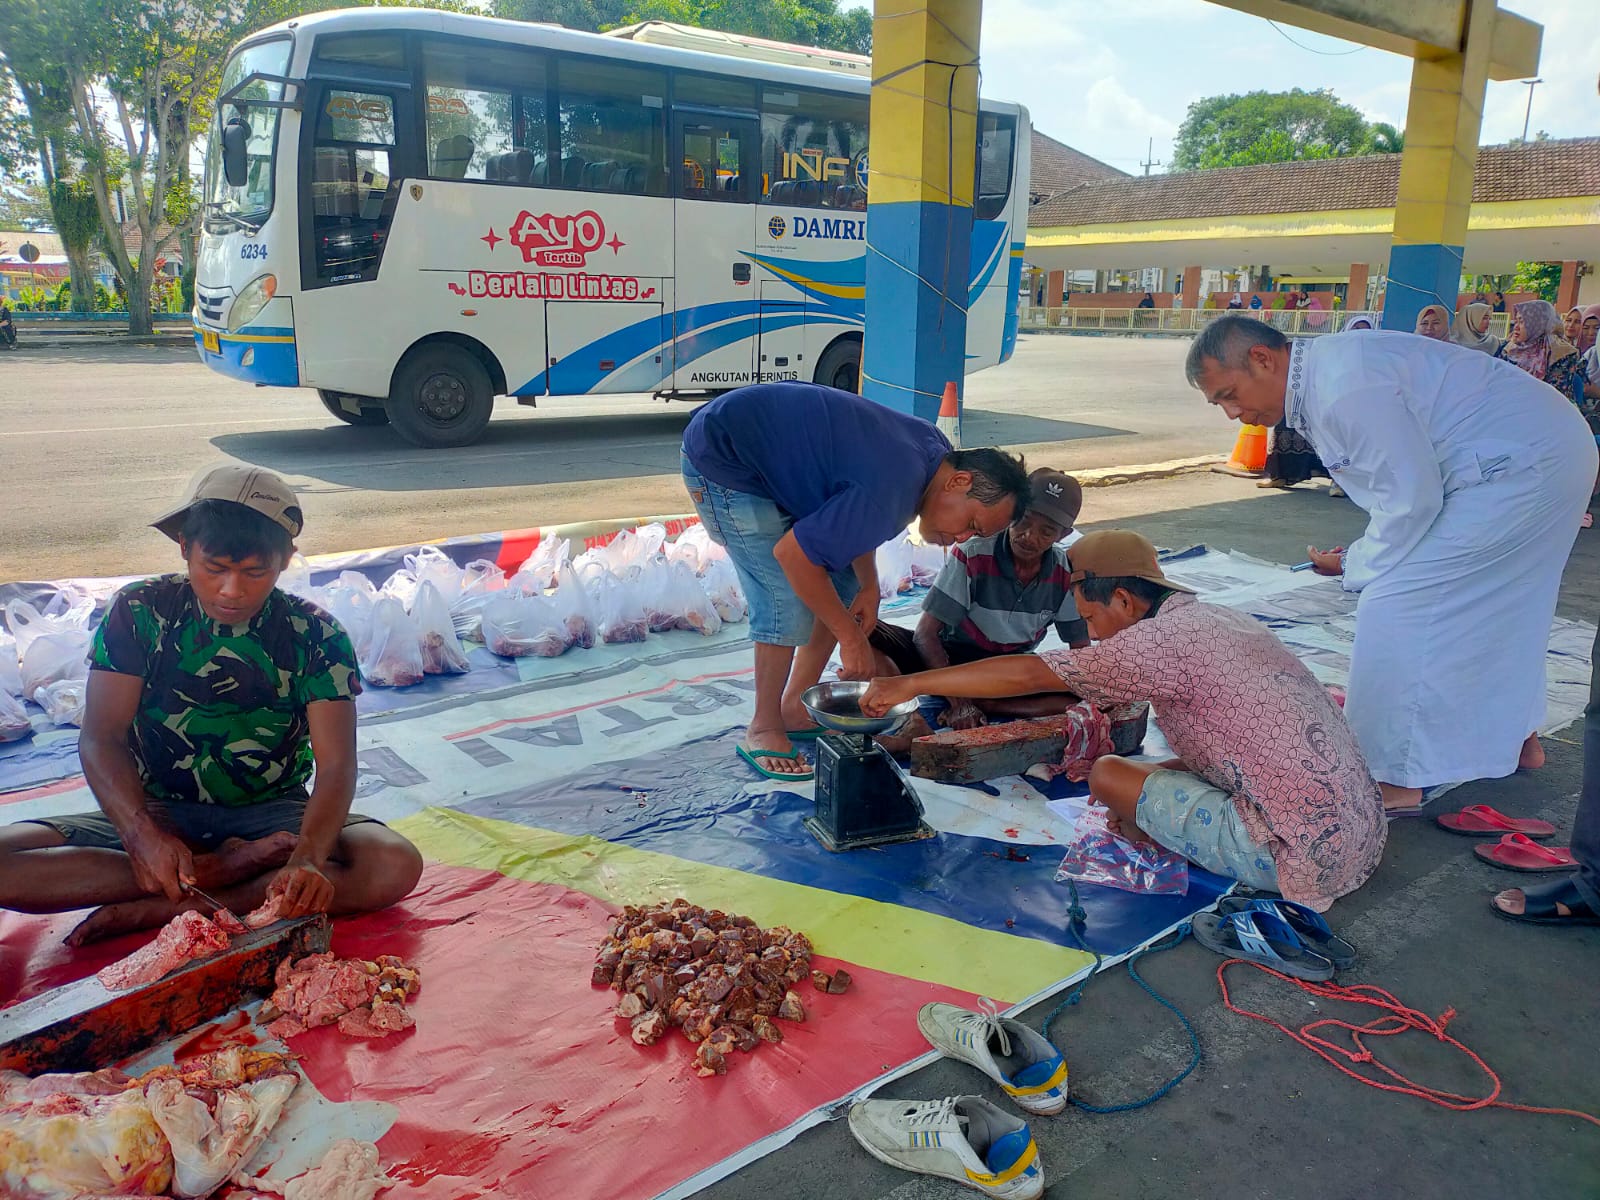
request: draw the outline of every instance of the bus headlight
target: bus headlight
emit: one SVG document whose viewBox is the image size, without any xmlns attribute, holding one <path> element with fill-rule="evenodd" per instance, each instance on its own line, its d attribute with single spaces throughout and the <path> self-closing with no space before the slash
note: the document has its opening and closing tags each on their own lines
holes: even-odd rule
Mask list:
<svg viewBox="0 0 1600 1200">
<path fill-rule="evenodd" d="M 229 332 L 236 332 L 258 316 L 268 302 L 274 297 L 276 290 L 276 276 L 269 273 L 259 277 L 243 287 L 229 310 L 227 325 Z"/>
</svg>

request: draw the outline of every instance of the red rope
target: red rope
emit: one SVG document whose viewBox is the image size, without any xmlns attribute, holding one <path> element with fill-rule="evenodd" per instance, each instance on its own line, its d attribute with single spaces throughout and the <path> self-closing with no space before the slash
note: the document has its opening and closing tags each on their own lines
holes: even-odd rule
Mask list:
<svg viewBox="0 0 1600 1200">
<path fill-rule="evenodd" d="M 1496 1107 L 1521 1112 L 1575 1117 L 1600 1127 L 1600 1117 L 1576 1110 L 1516 1104 L 1498 1099 L 1503 1084 L 1483 1058 L 1447 1033 L 1445 1028 L 1457 1013 L 1452 1007 L 1436 1018 L 1408 1007 L 1382 988 L 1365 984 L 1347 986 L 1296 979 L 1261 964 L 1235 958 L 1220 963 L 1216 974 L 1224 1003 L 1231 1012 L 1273 1026 L 1356 1081 L 1381 1090 L 1416 1097 L 1457 1112 Z M 1412 1030 L 1420 1031 L 1462 1052 L 1482 1071 L 1492 1085 L 1486 1095 L 1474 1098 L 1416 1083 L 1380 1061 L 1369 1048 L 1364 1038 L 1393 1036 Z M 1382 1014 L 1363 1026 L 1332 1018 L 1326 1018 L 1292 1029 L 1264 1014 L 1238 1006 L 1232 1000 L 1225 974 L 1229 966 L 1249 966 L 1292 984 L 1318 999 L 1364 1005 L 1379 1009 Z M 1354 1050 L 1319 1035 L 1324 1027 L 1347 1031 Z M 1366 1075 L 1346 1064 L 1370 1064 L 1393 1082 Z"/>
</svg>

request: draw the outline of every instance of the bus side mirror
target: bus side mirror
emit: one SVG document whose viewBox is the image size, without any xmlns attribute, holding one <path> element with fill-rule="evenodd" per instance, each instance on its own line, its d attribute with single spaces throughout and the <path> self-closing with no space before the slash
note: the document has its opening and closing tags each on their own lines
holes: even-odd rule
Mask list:
<svg viewBox="0 0 1600 1200">
<path fill-rule="evenodd" d="M 248 182 L 248 158 L 247 149 L 250 129 L 246 121 L 237 115 L 227 121 L 222 130 L 222 160 L 224 177 L 229 187 L 243 188 Z"/>
</svg>

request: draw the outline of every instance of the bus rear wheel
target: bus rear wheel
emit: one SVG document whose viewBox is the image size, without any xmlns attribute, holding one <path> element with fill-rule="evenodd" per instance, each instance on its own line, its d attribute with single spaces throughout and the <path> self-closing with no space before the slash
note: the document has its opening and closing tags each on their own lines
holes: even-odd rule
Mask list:
<svg viewBox="0 0 1600 1200">
<path fill-rule="evenodd" d="M 816 383 L 857 394 L 860 389 L 860 371 L 862 352 L 862 341 L 856 338 L 843 338 L 830 346 L 824 353 L 818 363 L 814 377 Z"/>
<path fill-rule="evenodd" d="M 323 405 L 332 416 L 345 423 L 354 426 L 380 426 L 389 424 L 389 417 L 384 408 L 371 402 L 362 403 L 363 398 L 319 388 L 318 395 Z M 348 401 L 351 407 L 344 407 Z"/>
<path fill-rule="evenodd" d="M 409 443 L 426 448 L 447 448 L 465 446 L 477 440 L 489 422 L 493 406 L 493 389 L 488 371 L 475 355 L 458 346 L 438 344 L 423 347 L 408 355 L 396 372 L 394 387 L 386 405 L 389 419 L 396 432 Z"/>
</svg>

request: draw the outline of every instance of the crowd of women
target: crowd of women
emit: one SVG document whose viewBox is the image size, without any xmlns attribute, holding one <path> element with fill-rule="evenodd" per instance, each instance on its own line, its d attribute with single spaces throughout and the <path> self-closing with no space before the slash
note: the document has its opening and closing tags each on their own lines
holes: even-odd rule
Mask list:
<svg viewBox="0 0 1600 1200">
<path fill-rule="evenodd" d="M 1600 321 L 1600 304 L 1571 308 L 1563 318 L 1551 302 L 1530 300 L 1513 305 L 1509 338 L 1498 338 L 1488 329 L 1495 309 L 1485 302 L 1466 303 L 1453 317 L 1443 305 L 1431 304 L 1420 310 L 1414 331 L 1418 336 L 1455 343 L 1509 362 L 1559 391 L 1578 407 L 1600 441 Z M 1328 473 L 1309 442 L 1297 432 L 1281 424 L 1274 429 L 1264 476 L 1257 486 L 1284 488 Z M 1344 331 L 1375 328 L 1371 317 L 1354 316 L 1345 324 Z M 1584 527 L 1592 525 L 1592 515 L 1585 515 Z M 1336 484 L 1330 494 L 1341 495 Z"/>
</svg>

